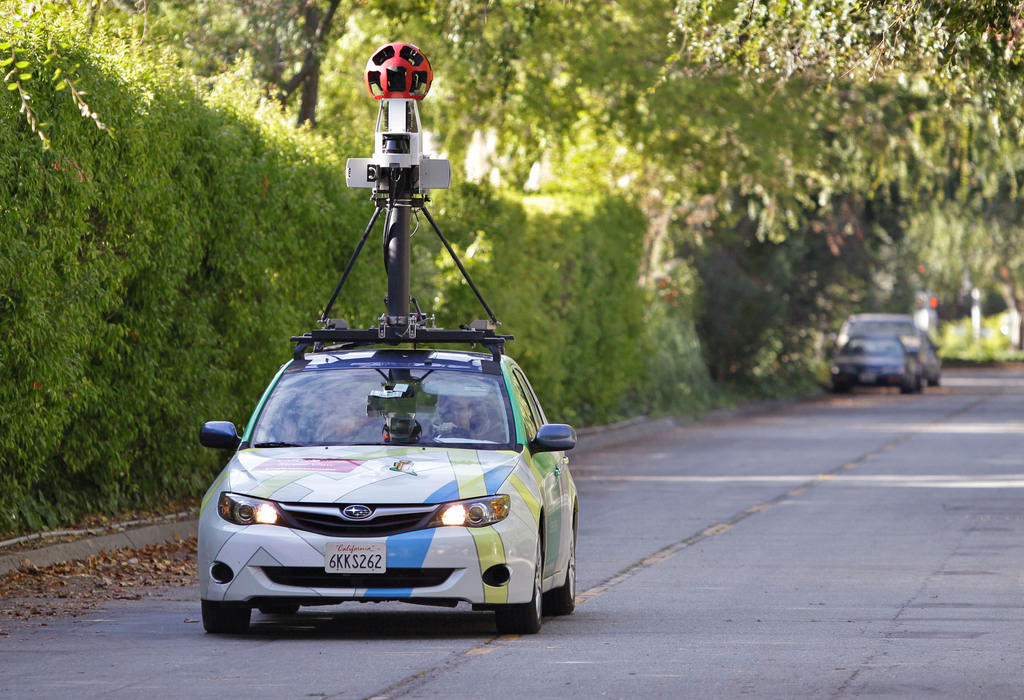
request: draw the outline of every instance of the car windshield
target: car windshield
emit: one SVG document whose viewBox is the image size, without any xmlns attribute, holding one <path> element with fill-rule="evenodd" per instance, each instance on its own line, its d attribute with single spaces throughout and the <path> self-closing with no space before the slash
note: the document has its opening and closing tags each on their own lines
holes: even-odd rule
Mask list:
<svg viewBox="0 0 1024 700">
<path fill-rule="evenodd" d="M 912 320 L 860 320 L 851 325 L 850 334 L 866 334 L 894 335 L 907 336 L 916 336 L 917 330 Z"/>
<path fill-rule="evenodd" d="M 500 376 L 445 369 L 383 369 L 346 368 L 328 370 L 285 373 L 269 397 L 259 416 L 251 437 L 253 447 L 367 444 L 438 446 L 462 446 L 487 449 L 508 448 L 513 440 L 509 406 Z"/>
<path fill-rule="evenodd" d="M 852 338 L 844 348 L 841 354 L 849 356 L 863 356 L 867 355 L 876 356 L 899 357 L 903 355 L 904 351 L 903 346 L 894 338 Z"/>
</svg>

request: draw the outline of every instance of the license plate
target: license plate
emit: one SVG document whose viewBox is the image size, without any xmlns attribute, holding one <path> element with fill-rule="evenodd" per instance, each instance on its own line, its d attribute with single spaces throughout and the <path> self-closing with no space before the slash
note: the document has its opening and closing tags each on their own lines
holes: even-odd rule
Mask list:
<svg viewBox="0 0 1024 700">
<path fill-rule="evenodd" d="M 387 552 L 385 539 L 356 542 L 329 542 L 325 548 L 325 573 L 357 573 L 364 574 L 385 573 L 387 569 Z"/>
<path fill-rule="evenodd" d="M 859 381 L 863 383 L 874 383 L 877 379 L 877 375 L 873 372 L 864 371 L 860 373 L 859 377 Z"/>
</svg>

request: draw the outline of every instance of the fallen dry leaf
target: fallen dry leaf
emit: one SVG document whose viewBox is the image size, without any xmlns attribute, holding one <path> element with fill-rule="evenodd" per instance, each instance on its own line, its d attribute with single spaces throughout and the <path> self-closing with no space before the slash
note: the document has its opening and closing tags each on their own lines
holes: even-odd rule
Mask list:
<svg viewBox="0 0 1024 700">
<path fill-rule="evenodd" d="M 64 562 L 41 568 L 29 564 L 0 577 L 0 617 L 21 618 L 56 616 L 78 616 L 91 611 L 103 601 L 117 599 L 138 600 L 158 588 L 187 586 L 196 583 L 196 537 L 134 549 L 104 551 L 80 561 Z"/>
</svg>

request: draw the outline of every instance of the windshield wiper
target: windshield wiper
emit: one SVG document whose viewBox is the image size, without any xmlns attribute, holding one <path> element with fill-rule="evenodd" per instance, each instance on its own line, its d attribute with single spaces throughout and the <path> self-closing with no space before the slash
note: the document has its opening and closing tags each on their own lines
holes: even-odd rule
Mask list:
<svg viewBox="0 0 1024 700">
<path fill-rule="evenodd" d="M 255 448 L 273 448 L 296 447 L 302 447 L 306 445 L 294 443 L 281 441 L 273 441 L 267 442 L 257 443 L 252 446 Z"/>
</svg>

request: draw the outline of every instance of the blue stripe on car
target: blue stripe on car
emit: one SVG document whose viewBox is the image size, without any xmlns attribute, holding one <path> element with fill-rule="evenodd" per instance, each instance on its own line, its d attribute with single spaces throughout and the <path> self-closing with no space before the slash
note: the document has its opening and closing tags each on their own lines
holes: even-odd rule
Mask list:
<svg viewBox="0 0 1024 700">
<path fill-rule="evenodd" d="M 495 494 L 497 490 L 504 482 L 515 467 L 515 462 L 503 464 L 484 473 L 484 477 L 485 485 L 487 494 Z"/>
<path fill-rule="evenodd" d="M 428 496 L 424 503 L 431 504 L 439 503 L 447 501 L 456 500 L 459 498 L 459 489 L 457 480 L 452 480 L 444 485 Z"/>
<path fill-rule="evenodd" d="M 367 589 L 363 595 L 363 597 L 372 598 L 380 597 L 381 598 L 396 599 L 407 598 L 411 597 L 412 591 L 411 587 L 404 589 Z"/>
<path fill-rule="evenodd" d="M 422 568 L 434 534 L 435 529 L 431 528 L 392 536 L 387 539 L 387 567 L 392 568 Z M 413 589 L 372 588 L 367 590 L 362 595 L 366 597 L 397 598 L 406 598 L 411 597 Z"/>
<path fill-rule="evenodd" d="M 434 527 L 391 536 L 387 538 L 387 568 L 421 568 L 423 564 L 431 543 L 435 531 Z"/>
</svg>

